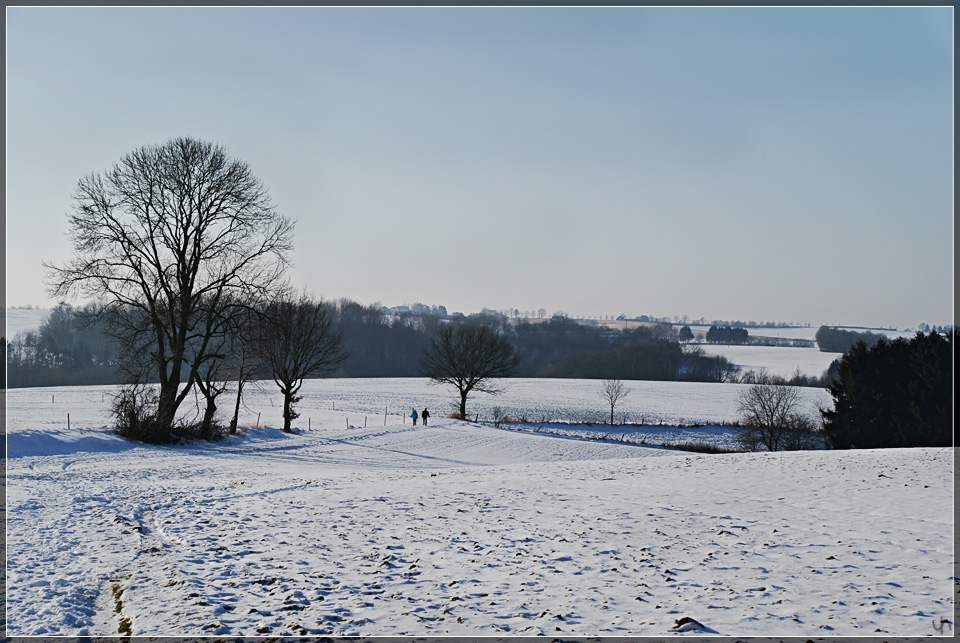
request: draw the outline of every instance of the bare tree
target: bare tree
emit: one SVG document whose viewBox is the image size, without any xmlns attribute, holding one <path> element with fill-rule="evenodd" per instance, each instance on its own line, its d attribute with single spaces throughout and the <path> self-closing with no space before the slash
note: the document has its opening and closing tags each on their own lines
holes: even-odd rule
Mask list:
<svg viewBox="0 0 960 643">
<path fill-rule="evenodd" d="M 610 407 L 610 425 L 614 424 L 614 414 L 616 405 L 626 397 L 630 391 L 624 385 L 620 379 L 609 379 L 602 382 L 601 397 L 609 403 Z"/>
<path fill-rule="evenodd" d="M 262 310 L 257 338 L 258 353 L 284 397 L 283 408 L 283 432 L 291 432 L 291 421 L 300 416 L 293 407 L 301 398 L 297 395 L 305 378 L 330 374 L 346 356 L 341 347 L 342 337 L 340 331 L 333 324 L 334 311 L 327 303 L 314 300 L 304 293 L 294 298 L 288 296 L 266 305 Z"/>
<path fill-rule="evenodd" d="M 258 374 L 261 365 L 256 354 L 257 310 L 250 308 L 244 308 L 231 318 L 231 331 L 228 336 L 227 358 L 229 378 L 236 384 L 236 397 L 233 411 L 228 430 L 229 434 L 235 434 L 238 426 L 240 409 L 244 387 Z"/>
<path fill-rule="evenodd" d="M 756 384 L 741 392 L 737 399 L 743 425 L 738 438 L 742 445 L 751 450 L 758 450 L 765 448 L 770 451 L 790 450 L 808 447 L 816 442 L 812 421 L 800 412 L 802 398 L 798 388 L 776 384 Z"/>
<path fill-rule="evenodd" d="M 62 268 L 47 264 L 49 293 L 56 298 L 86 297 L 106 303 L 102 310 L 116 314 L 115 336 L 126 344 L 128 355 L 137 350 L 150 362 L 160 387 L 156 420 L 166 431 L 172 428 L 178 408 L 196 381 L 209 345 L 217 331 L 203 320 L 209 318 L 200 306 L 220 310 L 235 299 L 263 296 L 278 283 L 287 264 L 293 223 L 276 212 L 263 185 L 244 162 L 229 158 L 222 147 L 188 138 L 178 138 L 159 146 L 142 147 L 126 155 L 107 172 L 90 174 L 79 181 L 75 195 L 76 209 L 68 218 L 75 257 Z"/>
<path fill-rule="evenodd" d="M 466 418 L 466 397 L 473 391 L 485 392 L 493 394 L 502 392 L 495 380 L 512 376 L 519 364 L 519 358 L 509 342 L 485 325 L 477 326 L 466 324 L 457 325 L 449 324 L 440 329 L 437 336 L 425 350 L 420 361 L 421 372 L 437 384 L 450 384 L 456 386 L 460 396 L 459 413 L 461 420 Z"/>
<path fill-rule="evenodd" d="M 205 402 L 205 407 L 198 434 L 202 439 L 209 439 L 218 435 L 216 431 L 217 398 L 227 390 L 227 363 L 235 322 L 244 309 L 238 305 L 222 306 L 211 305 L 209 298 L 203 298 L 197 309 L 199 321 L 198 327 L 205 330 L 188 343 L 185 355 L 188 363 L 197 364 L 194 381 Z"/>
</svg>

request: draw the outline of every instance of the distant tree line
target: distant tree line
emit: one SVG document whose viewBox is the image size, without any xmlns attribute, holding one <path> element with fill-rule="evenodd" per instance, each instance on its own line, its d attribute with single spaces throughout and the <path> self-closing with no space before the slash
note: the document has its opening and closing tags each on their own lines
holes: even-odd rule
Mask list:
<svg viewBox="0 0 960 643">
<path fill-rule="evenodd" d="M 740 328 L 728 326 L 711 326 L 706 333 L 706 339 L 708 343 L 725 344 L 731 345 L 734 344 L 747 344 L 749 341 L 749 332 L 744 328 Z"/>
<path fill-rule="evenodd" d="M 418 364 L 422 351 L 429 345 L 430 338 L 437 334 L 442 318 L 436 314 L 416 313 L 386 314 L 380 305 L 363 305 L 348 299 L 341 299 L 333 309 L 333 320 L 342 332 L 342 347 L 348 355 L 335 373 L 339 377 L 414 377 L 420 375 Z"/>
<path fill-rule="evenodd" d="M 632 319 L 632 321 L 673 324 L 704 326 L 710 325 L 720 327 L 724 326 L 754 328 L 805 328 L 811 325 L 807 323 L 783 322 L 746 321 L 708 320 L 703 317 L 692 320 L 688 315 L 668 317 L 661 317 L 642 315 Z M 617 320 L 629 320 L 625 315 L 620 315 Z"/>
<path fill-rule="evenodd" d="M 118 345 L 105 331 L 105 321 L 92 318 L 91 307 L 76 310 L 64 304 L 53 309 L 45 322 L 38 330 L 19 333 L 9 341 L 5 341 L 7 372 L 7 382 L 11 388 L 22 387 L 112 384 L 118 382 Z"/>
<path fill-rule="evenodd" d="M 825 326 L 820 326 L 815 335 L 815 341 L 821 352 L 845 353 L 857 343 L 862 342 L 869 346 L 877 342 L 883 336 L 866 331 L 861 332 Z"/>
<path fill-rule="evenodd" d="M 621 330 L 584 325 L 560 313 L 544 321 L 511 323 L 505 315 L 489 310 L 452 319 L 429 313 L 388 314 L 380 304 L 364 305 L 348 299 L 325 303 L 332 328 L 341 335 L 341 349 L 346 356 L 331 374 L 337 377 L 416 377 L 422 374 L 418 364 L 423 352 L 446 324 L 485 326 L 506 339 L 516 351 L 519 359 L 516 376 L 527 377 L 720 382 L 739 381 L 739 371 L 726 357 L 707 355 L 700 346 L 681 344 L 677 329 L 666 323 Z M 108 332 L 111 321 L 108 316 L 66 306 L 55 309 L 40 330 L 17 337 L 8 347 L 8 382 L 10 387 L 86 384 L 121 384 L 130 381 L 130 359 L 121 357 L 122 344 Z M 217 341 L 225 343 L 209 354 L 239 354 L 239 330 L 227 324 L 216 333 Z M 198 384 L 212 368 L 239 370 L 240 361 L 209 358 L 198 365 L 196 379 Z M 254 367 L 252 358 L 244 363 L 247 377 L 269 378 L 267 370 Z M 144 383 L 156 383 L 157 377 L 147 369 L 132 378 Z"/>
</svg>

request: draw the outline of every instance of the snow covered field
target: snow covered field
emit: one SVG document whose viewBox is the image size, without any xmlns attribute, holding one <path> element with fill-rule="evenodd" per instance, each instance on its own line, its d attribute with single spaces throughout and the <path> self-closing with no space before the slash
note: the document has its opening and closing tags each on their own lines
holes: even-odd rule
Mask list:
<svg viewBox="0 0 960 643">
<path fill-rule="evenodd" d="M 747 327 L 750 337 L 759 337 L 793 339 L 806 339 L 813 342 L 820 325 L 813 325 L 804 327 Z M 892 339 L 900 337 L 908 339 L 912 338 L 916 332 L 916 329 L 902 329 L 898 330 L 856 327 L 850 326 L 835 326 L 827 324 L 832 327 L 859 332 L 866 331 Z M 692 330 L 705 333 L 709 329 L 710 325 L 689 325 Z M 680 328 L 682 324 L 675 324 L 675 327 Z"/>
<path fill-rule="evenodd" d="M 385 409 L 390 422 L 410 422 L 406 417 L 414 407 L 420 412 L 426 405 L 436 417 L 447 415 L 456 409 L 457 398 L 452 388 L 432 385 L 426 378 L 309 379 L 302 388 L 303 401 L 298 405 L 303 426 L 320 412 L 333 409 L 345 412 L 344 420 L 356 425 L 383 425 Z M 493 408 L 498 406 L 513 418 L 526 417 L 530 422 L 571 421 L 600 422 L 609 417 L 609 407 L 600 395 L 601 381 L 593 380 L 512 379 L 503 381 L 504 393 L 496 396 L 478 393 L 468 398 L 467 412 L 483 420 L 491 418 Z M 624 381 L 630 393 L 617 407 L 616 418 L 636 423 L 677 425 L 730 423 L 738 419 L 737 396 L 747 385 L 671 382 Z M 98 428 L 109 424 L 109 402 L 118 387 L 110 386 L 13 389 L 7 391 L 8 431 L 67 428 L 67 413 L 74 428 Z M 274 383 L 264 382 L 245 390 L 240 422 L 250 426 L 277 426 L 281 424 L 282 399 Z M 830 405 L 831 397 L 822 389 L 800 388 L 805 412 L 814 414 L 818 404 Z M 183 404 L 188 414 L 198 414 L 197 401 L 189 400 Z M 233 405 L 229 391 L 221 399 L 224 412 Z"/>
<path fill-rule="evenodd" d="M 702 344 L 698 345 L 707 355 L 723 355 L 744 372 L 752 370 L 757 372 L 765 368 L 769 374 L 790 379 L 798 369 L 803 375 L 819 377 L 823 374 L 834 360 L 839 359 L 843 354 L 822 352 L 817 348 L 764 346 L 750 345 L 739 346 L 729 345 Z"/>
<path fill-rule="evenodd" d="M 15 337 L 18 333 L 30 331 L 36 331 L 47 319 L 51 311 L 48 309 L 5 308 L 6 338 L 11 339 Z"/>
<path fill-rule="evenodd" d="M 94 427 L 106 422 L 98 388 L 10 390 L 7 483 L 7 623 L 9 635 L 349 635 L 668 635 L 674 632 L 756 636 L 930 635 L 934 621 L 953 617 L 953 457 L 951 449 L 932 449 L 713 455 L 475 426 L 435 416 L 426 428 L 394 415 L 360 416 L 383 400 L 360 389 L 349 399 L 346 383 L 323 381 L 304 405 L 312 429 L 293 435 L 257 428 L 217 444 L 156 447 L 131 444 Z M 408 409 L 420 388 L 441 396 L 444 390 L 407 380 L 394 391 Z M 535 385 L 511 386 L 512 394 L 528 402 Z M 60 419 L 70 405 L 78 418 L 69 431 Z M 708 394 L 693 388 L 706 414 Z M 686 616 L 703 625 L 675 625 Z M 558 399 L 575 397 L 561 386 Z"/>
</svg>

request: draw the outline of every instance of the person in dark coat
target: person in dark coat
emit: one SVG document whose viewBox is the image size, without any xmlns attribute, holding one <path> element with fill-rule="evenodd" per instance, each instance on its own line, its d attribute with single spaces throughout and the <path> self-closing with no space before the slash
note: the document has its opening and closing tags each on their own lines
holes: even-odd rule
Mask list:
<svg viewBox="0 0 960 643">
<path fill-rule="evenodd" d="M 430 416 L 430 414 L 426 407 L 424 408 L 421 414 L 422 422 L 425 427 L 428 423 L 427 421 Z"/>
</svg>

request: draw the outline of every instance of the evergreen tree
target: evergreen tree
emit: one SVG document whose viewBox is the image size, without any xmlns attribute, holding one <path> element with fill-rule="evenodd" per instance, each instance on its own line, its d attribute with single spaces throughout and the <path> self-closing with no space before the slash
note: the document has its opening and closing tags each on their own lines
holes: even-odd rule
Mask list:
<svg viewBox="0 0 960 643">
<path fill-rule="evenodd" d="M 939 446 L 950 446 L 952 442 L 952 366 L 955 353 L 955 340 L 953 332 L 946 338 L 935 333 L 925 336 L 920 332 L 909 342 L 901 338 L 891 341 L 880 339 L 870 347 L 863 341 L 857 343 L 842 356 L 839 362 L 836 379 L 827 387 L 834 400 L 834 409 L 823 411 L 824 430 L 833 448 L 861 448 Z"/>
</svg>

